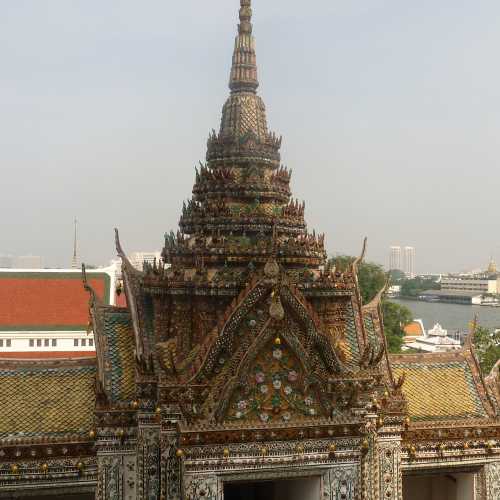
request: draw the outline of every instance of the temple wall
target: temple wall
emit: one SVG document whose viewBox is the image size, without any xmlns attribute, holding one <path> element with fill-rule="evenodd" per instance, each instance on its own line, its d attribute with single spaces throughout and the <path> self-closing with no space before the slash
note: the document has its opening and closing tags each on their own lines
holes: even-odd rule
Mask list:
<svg viewBox="0 0 500 500">
<path fill-rule="evenodd" d="M 137 500 L 137 494 L 136 468 L 137 460 L 136 451 L 124 453 L 98 453 L 98 467 L 99 473 L 96 500 Z"/>
<path fill-rule="evenodd" d="M 401 441 L 399 435 L 398 437 L 386 438 L 380 439 L 377 444 L 378 464 L 378 473 L 379 477 L 378 488 L 378 494 L 380 499 L 389 500 L 403 500 L 402 485 L 401 458 Z"/>
<path fill-rule="evenodd" d="M 154 498 L 158 498 L 160 489 L 160 431 L 159 426 L 139 425 L 137 443 L 137 500 L 148 500 Z"/>
<path fill-rule="evenodd" d="M 486 465 L 484 470 L 486 479 L 486 500 L 495 500 L 500 499 L 500 461 L 496 461 Z"/>
</svg>

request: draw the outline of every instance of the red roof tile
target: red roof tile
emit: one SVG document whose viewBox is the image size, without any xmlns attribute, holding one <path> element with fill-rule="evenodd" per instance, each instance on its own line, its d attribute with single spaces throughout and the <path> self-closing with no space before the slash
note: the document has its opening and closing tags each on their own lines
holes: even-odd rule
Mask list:
<svg viewBox="0 0 500 500">
<path fill-rule="evenodd" d="M 59 272 L 0 272 L 0 330 L 48 330 L 85 329 L 88 321 L 88 293 L 83 289 L 81 273 Z M 105 273 L 88 273 L 89 282 L 96 292 L 105 302 L 109 303 L 110 276 Z"/>
</svg>

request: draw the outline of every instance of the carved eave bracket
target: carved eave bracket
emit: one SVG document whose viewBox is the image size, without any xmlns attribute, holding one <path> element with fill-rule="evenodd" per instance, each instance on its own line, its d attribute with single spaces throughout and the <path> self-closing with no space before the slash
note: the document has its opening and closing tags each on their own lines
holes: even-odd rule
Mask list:
<svg viewBox="0 0 500 500">
<path fill-rule="evenodd" d="M 498 377 L 498 368 L 499 362 L 497 362 L 488 376 L 483 378 L 482 370 L 476 352 L 474 344 L 474 339 L 478 325 L 478 316 L 475 315 L 470 327 L 469 333 L 466 338 L 462 351 L 469 365 L 480 395 L 483 399 L 483 403 L 488 414 L 492 417 L 500 417 L 500 380 Z M 496 385 L 495 382 L 495 375 L 496 377 Z"/>
<path fill-rule="evenodd" d="M 145 355 L 144 342 L 142 337 L 141 318 L 141 314 L 139 301 L 141 295 L 140 284 L 143 274 L 134 267 L 130 262 L 121 245 L 118 229 L 115 228 L 115 242 L 117 254 L 122 259 L 122 271 L 125 293 L 129 310 L 131 315 L 136 347 L 136 356 L 140 361 Z"/>
<path fill-rule="evenodd" d="M 84 288 L 89 294 L 89 325 L 88 329 L 93 331 L 96 352 L 97 366 L 97 375 L 96 388 L 100 387 L 104 387 L 105 360 L 104 359 L 104 344 L 105 340 L 104 338 L 101 311 L 104 305 L 99 297 L 89 282 L 87 276 L 85 264 L 82 264 L 82 280 Z M 99 395 L 98 390 L 95 395 Z M 100 392 L 104 393 L 104 389 Z"/>
<path fill-rule="evenodd" d="M 495 403 L 496 413 L 497 411 L 497 417 L 500 417 L 500 358 L 493 367 L 489 374 L 484 379 L 486 387 L 492 399 Z"/>
<path fill-rule="evenodd" d="M 384 362 L 382 368 L 388 377 L 387 384 L 393 389 L 396 387 L 389 359 L 387 341 L 385 334 L 382 303 L 383 298 L 390 285 L 390 279 L 388 275 L 386 282 L 369 304 L 362 306 L 362 312 L 363 316 L 367 315 L 371 315 L 373 321 L 376 326 L 374 331 L 378 337 L 378 347 L 373 345 L 367 337 L 360 363 L 360 367 L 379 366 L 383 359 Z"/>
</svg>

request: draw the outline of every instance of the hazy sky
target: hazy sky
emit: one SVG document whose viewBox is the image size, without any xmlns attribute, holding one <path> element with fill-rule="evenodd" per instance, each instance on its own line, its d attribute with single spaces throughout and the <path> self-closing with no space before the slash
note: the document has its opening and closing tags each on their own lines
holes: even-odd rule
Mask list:
<svg viewBox="0 0 500 500">
<path fill-rule="evenodd" d="M 387 264 L 390 244 L 415 245 L 418 271 L 444 271 L 485 266 L 491 254 L 500 261 L 498 201 L 500 189 L 500 71 L 498 63 L 500 4 L 497 0 L 254 0 L 254 23 L 262 96 L 267 104 L 269 127 L 283 136 L 282 162 L 293 169 L 292 188 L 296 196 L 305 200 L 308 226 L 326 234 L 329 252 L 359 253 L 363 236 L 369 237 L 369 259 Z M 177 226 L 183 199 L 189 198 L 194 178 L 194 166 L 204 158 L 208 132 L 219 125 L 221 107 L 228 93 L 227 85 L 239 0 L 0 0 L 0 254 L 42 254 L 47 265 L 66 266 L 71 262 L 73 216 L 80 220 L 80 255 L 87 263 L 104 264 L 114 255 L 113 227 L 119 227 L 125 251 L 160 249 L 164 232 Z"/>
</svg>

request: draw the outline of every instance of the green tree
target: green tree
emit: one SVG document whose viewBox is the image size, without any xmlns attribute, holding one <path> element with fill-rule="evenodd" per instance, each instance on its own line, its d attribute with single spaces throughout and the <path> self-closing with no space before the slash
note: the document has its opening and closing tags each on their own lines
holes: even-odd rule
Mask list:
<svg viewBox="0 0 500 500">
<path fill-rule="evenodd" d="M 392 353 L 396 353 L 401 352 L 401 348 L 403 344 L 404 331 L 404 327 L 410 323 L 413 319 L 413 314 L 407 307 L 385 300 L 384 300 L 382 304 L 384 320 L 384 329 L 387 340 L 388 350 Z"/>
<path fill-rule="evenodd" d="M 492 331 L 484 327 L 478 326 L 475 331 L 473 342 L 475 347 L 476 353 L 478 357 L 481 368 L 484 374 L 488 374 L 494 365 L 500 358 L 500 332 Z"/>
<path fill-rule="evenodd" d="M 425 279 L 417 277 L 413 279 L 409 279 L 402 282 L 401 289 L 401 295 L 405 297 L 409 297 L 414 298 L 418 297 L 423 291 L 428 290 L 435 290 L 440 289 L 439 283 L 429 279 Z"/>
<path fill-rule="evenodd" d="M 411 312 L 407 307 L 384 300 L 382 303 L 382 307 L 384 319 L 384 329 L 387 340 L 389 352 L 396 353 L 401 351 L 401 347 L 403 343 L 404 331 L 404 327 L 412 321 L 413 317 Z M 377 264 L 369 262 L 362 262 L 358 267 L 358 280 L 363 303 L 366 304 L 370 302 L 382 288 L 386 282 L 387 278 L 386 274 L 381 266 Z M 343 271 L 347 270 L 354 260 L 354 257 L 342 255 L 330 260 L 330 265 L 335 265 L 337 269 Z"/>
<path fill-rule="evenodd" d="M 400 270 L 390 270 L 389 273 L 391 283 L 396 284 L 401 284 L 406 280 L 406 276 L 404 272 Z"/>
</svg>

